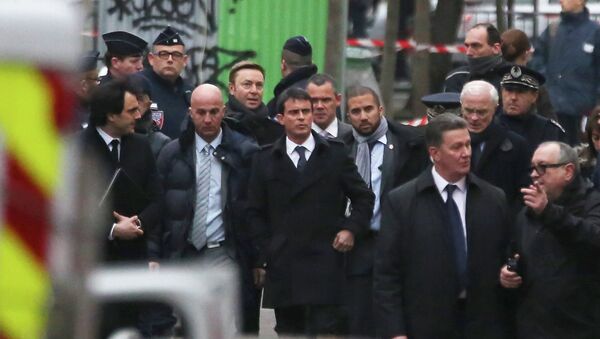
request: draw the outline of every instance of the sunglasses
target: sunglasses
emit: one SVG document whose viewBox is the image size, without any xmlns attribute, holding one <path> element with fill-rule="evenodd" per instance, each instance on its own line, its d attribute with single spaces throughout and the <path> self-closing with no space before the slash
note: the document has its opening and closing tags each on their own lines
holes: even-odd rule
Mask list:
<svg viewBox="0 0 600 339">
<path fill-rule="evenodd" d="M 540 175 L 544 175 L 545 174 L 547 169 L 550 168 L 557 168 L 569 164 L 569 162 L 562 162 L 564 163 L 548 164 L 535 164 L 530 166 L 529 169 L 530 172 L 534 170 Z"/>
</svg>

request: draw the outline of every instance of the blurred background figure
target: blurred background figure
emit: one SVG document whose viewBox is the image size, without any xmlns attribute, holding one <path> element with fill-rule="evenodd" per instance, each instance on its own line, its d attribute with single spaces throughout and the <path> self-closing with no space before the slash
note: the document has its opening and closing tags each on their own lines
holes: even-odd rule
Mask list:
<svg viewBox="0 0 600 339">
<path fill-rule="evenodd" d="M 460 94 L 455 92 L 442 92 L 426 95 L 421 98 L 422 103 L 427 106 L 426 112 L 428 121 L 430 121 L 437 116 L 443 113 L 451 113 L 460 116 Z"/>
<path fill-rule="evenodd" d="M 598 161 L 598 157 L 600 149 L 600 124 L 598 118 L 600 114 L 600 106 L 597 106 L 591 113 L 589 118 L 587 121 L 585 131 L 585 142 L 579 145 L 576 149 L 578 152 L 582 176 L 591 180 L 596 188 L 600 187 L 600 161 Z"/>
<path fill-rule="evenodd" d="M 528 37 L 524 32 L 518 29 L 510 29 L 501 34 L 501 43 L 502 55 L 507 62 L 513 63 L 522 66 L 526 66 L 533 54 L 532 46 Z M 545 86 L 540 86 L 538 93 L 538 98 L 536 102 L 537 113 L 549 119 L 557 120 L 557 117 L 550 100 L 548 92 Z"/>
<path fill-rule="evenodd" d="M 89 118 L 89 102 L 90 94 L 94 88 L 98 85 L 98 77 L 97 62 L 99 55 L 99 51 L 88 51 L 81 56 L 77 74 L 79 82 L 75 89 L 78 100 L 78 106 L 76 110 L 76 124 L 82 128 L 87 127 Z"/>
</svg>

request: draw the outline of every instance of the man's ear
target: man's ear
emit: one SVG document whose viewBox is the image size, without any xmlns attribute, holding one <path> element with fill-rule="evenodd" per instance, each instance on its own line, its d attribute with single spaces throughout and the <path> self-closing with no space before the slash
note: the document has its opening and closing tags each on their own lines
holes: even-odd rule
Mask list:
<svg viewBox="0 0 600 339">
<path fill-rule="evenodd" d="M 570 164 L 565 165 L 565 179 L 567 182 L 571 182 L 575 176 L 575 165 L 572 163 L 568 163 Z"/>
<path fill-rule="evenodd" d="M 279 113 L 276 115 L 276 119 L 282 126 L 283 124 L 283 114 Z"/>
</svg>

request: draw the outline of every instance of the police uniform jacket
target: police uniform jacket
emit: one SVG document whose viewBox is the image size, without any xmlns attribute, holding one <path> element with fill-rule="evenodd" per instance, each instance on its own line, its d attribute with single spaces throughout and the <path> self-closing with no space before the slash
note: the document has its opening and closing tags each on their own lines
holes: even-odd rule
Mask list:
<svg viewBox="0 0 600 339">
<path fill-rule="evenodd" d="M 533 110 L 521 116 L 510 116 L 503 112 L 499 115 L 496 116 L 496 119 L 510 130 L 522 136 L 529 144 L 531 154 L 542 142 L 549 141 L 564 141 L 566 137 L 564 129 L 555 121 L 543 117 L 539 115 Z"/>
<path fill-rule="evenodd" d="M 186 118 L 190 103 L 188 98 L 193 88 L 180 77 L 176 80 L 174 84 L 162 78 L 154 72 L 152 68 L 146 68 L 142 73 L 149 81 L 151 85 L 152 101 L 158 104 L 158 109 L 164 112 L 164 123 L 160 131 L 172 139 L 177 139 L 186 126 Z"/>
</svg>

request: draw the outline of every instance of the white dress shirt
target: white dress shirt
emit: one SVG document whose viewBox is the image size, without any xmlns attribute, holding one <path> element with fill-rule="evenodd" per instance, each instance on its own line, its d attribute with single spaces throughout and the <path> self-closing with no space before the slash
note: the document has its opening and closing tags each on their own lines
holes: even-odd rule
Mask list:
<svg viewBox="0 0 600 339">
<path fill-rule="evenodd" d="M 332 138 L 336 138 L 338 135 L 338 121 L 337 117 L 324 129 L 320 128 L 313 120 L 312 127 L 312 129 L 320 135 L 326 137 L 328 137 L 328 133 Z"/>
<path fill-rule="evenodd" d="M 222 207 L 222 195 L 221 191 L 222 181 L 222 164 L 212 153 L 210 156 L 210 173 L 198 173 L 199 165 L 196 160 L 196 178 L 202 175 L 210 175 L 210 183 L 208 201 L 208 210 L 206 228 L 207 242 L 219 242 L 225 240 L 225 231 L 223 226 Z M 196 159 L 200 156 L 202 151 L 208 143 L 197 134 L 195 134 L 195 141 Z M 218 135 L 210 144 L 213 149 L 213 153 L 222 141 L 222 129 Z"/>
<path fill-rule="evenodd" d="M 307 163 L 315 147 L 315 142 L 314 138 L 311 133 L 308 138 L 301 144 L 297 144 L 290 140 L 289 137 L 286 137 L 286 152 L 290 159 L 293 163 L 295 167 L 297 167 L 300 155 L 296 151 L 296 146 L 302 146 L 306 149 L 305 152 L 305 156 Z"/>
<path fill-rule="evenodd" d="M 96 129 L 99 134 L 111 152 L 112 152 L 112 147 L 113 147 L 110 143 L 115 139 L 119 141 L 118 148 L 119 159 L 120 159 L 121 145 L 121 138 L 115 138 L 109 135 L 103 130 L 99 127 L 96 127 Z"/>
</svg>

